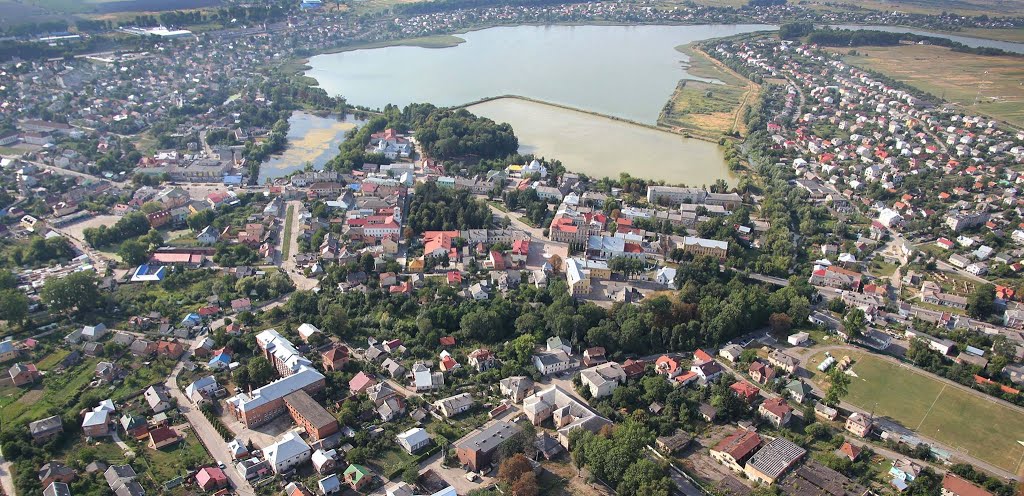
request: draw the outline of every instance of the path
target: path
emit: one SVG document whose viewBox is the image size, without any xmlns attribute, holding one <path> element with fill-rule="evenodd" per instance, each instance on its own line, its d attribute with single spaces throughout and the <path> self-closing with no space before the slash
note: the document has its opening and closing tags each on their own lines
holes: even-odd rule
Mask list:
<svg viewBox="0 0 1024 496">
<path fill-rule="evenodd" d="M 16 488 L 12 474 L 12 463 L 3 458 L 1 453 L 0 456 L 0 486 L 6 496 L 16 496 Z"/>
<path fill-rule="evenodd" d="M 224 471 L 235 490 L 236 493 L 242 496 L 256 496 L 256 492 L 244 477 L 238 473 L 232 462 L 233 458 L 220 434 L 213 425 L 198 408 L 195 408 L 191 401 L 182 393 L 177 384 L 177 378 L 184 365 L 185 361 L 189 359 L 191 353 L 187 352 L 176 365 L 165 383 L 172 396 L 177 400 L 179 410 L 183 413 L 191 425 L 197 437 L 215 460 L 226 463 Z"/>
</svg>

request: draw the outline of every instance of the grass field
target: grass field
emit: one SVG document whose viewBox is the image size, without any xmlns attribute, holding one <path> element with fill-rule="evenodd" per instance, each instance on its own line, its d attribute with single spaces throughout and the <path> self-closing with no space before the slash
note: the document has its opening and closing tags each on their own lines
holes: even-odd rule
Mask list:
<svg viewBox="0 0 1024 496">
<path fill-rule="evenodd" d="M 1020 473 L 1019 463 L 1024 449 L 1016 441 L 1024 439 L 1024 416 L 1018 411 L 943 383 L 906 366 L 892 363 L 864 353 L 850 352 L 855 361 L 852 369 L 856 376 L 852 378 L 848 395 L 844 401 L 893 420 L 906 427 L 955 449 L 1012 472 Z M 815 367 L 821 361 L 822 355 L 816 355 L 806 367 Z"/>
<path fill-rule="evenodd" d="M 71 398 L 75 397 L 86 388 L 93 377 L 95 364 L 99 361 L 91 358 L 72 370 L 59 375 L 49 375 L 45 376 L 41 385 L 37 384 L 33 389 L 27 390 L 17 401 L 4 405 L 0 412 L 4 422 L 4 428 L 24 424 L 45 417 L 51 407 L 61 406 Z"/>
<path fill-rule="evenodd" d="M 288 260 L 290 254 L 290 250 L 292 233 L 293 215 L 295 210 L 293 205 L 289 205 L 287 209 L 285 224 L 283 230 L 282 253 L 282 261 Z"/>
<path fill-rule="evenodd" d="M 948 101 L 961 104 L 970 112 L 976 112 L 1006 121 L 1016 126 L 1024 126 L 1024 65 L 1018 57 L 983 56 L 954 52 L 947 48 L 924 45 L 903 45 L 894 47 L 862 47 L 857 49 L 858 55 L 845 57 L 846 62 L 881 73 Z"/>
<path fill-rule="evenodd" d="M 737 118 L 745 106 L 757 99 L 759 87 L 736 74 L 715 63 L 702 52 L 687 45 L 676 48 L 690 57 L 690 65 L 686 70 L 691 76 L 720 81 L 725 84 L 716 84 L 693 80 L 681 80 L 658 119 L 659 124 L 688 134 L 704 136 L 711 139 L 718 139 L 723 134 L 738 130 L 745 135 L 743 119 Z"/>
</svg>

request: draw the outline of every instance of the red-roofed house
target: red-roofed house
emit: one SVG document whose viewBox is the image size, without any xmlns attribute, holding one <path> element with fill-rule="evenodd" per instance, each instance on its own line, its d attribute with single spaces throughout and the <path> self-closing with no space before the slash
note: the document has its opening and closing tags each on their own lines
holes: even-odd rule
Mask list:
<svg viewBox="0 0 1024 496">
<path fill-rule="evenodd" d="M 439 339 L 440 344 L 443 346 L 454 346 L 456 343 L 456 339 L 452 336 L 444 336 Z"/>
<path fill-rule="evenodd" d="M 459 231 L 425 231 L 422 237 L 424 248 L 424 256 L 429 257 L 441 257 L 450 253 L 453 247 L 453 240 L 460 235 Z"/>
<path fill-rule="evenodd" d="M 743 472 L 743 465 L 754 453 L 761 444 L 761 437 L 755 432 L 743 429 L 739 429 L 721 441 L 713 448 L 710 451 L 711 456 L 720 463 L 737 472 Z"/>
<path fill-rule="evenodd" d="M 679 365 L 678 361 L 666 355 L 663 355 L 656 360 L 655 365 L 655 369 L 658 374 L 667 376 L 667 378 L 671 379 L 679 375 L 682 371 L 682 369 Z"/>
<path fill-rule="evenodd" d="M 341 370 L 349 360 L 349 352 L 348 348 L 342 345 L 337 345 L 322 354 L 322 360 L 325 370 L 332 371 Z"/>
<path fill-rule="evenodd" d="M 760 389 L 745 381 L 740 381 L 731 385 L 730 388 L 739 398 L 750 404 L 758 397 Z"/>
<path fill-rule="evenodd" d="M 222 488 L 227 487 L 228 480 L 225 473 L 218 467 L 205 467 L 196 474 L 196 482 L 203 491 L 210 491 Z"/>
<path fill-rule="evenodd" d="M 177 433 L 169 427 L 164 426 L 149 431 L 149 447 L 153 449 L 159 449 L 177 443 L 180 439 Z"/>
<path fill-rule="evenodd" d="M 758 414 L 776 428 L 780 428 L 788 424 L 791 418 L 792 409 L 788 405 L 785 400 L 778 398 L 771 398 L 761 403 L 758 409 Z"/>
<path fill-rule="evenodd" d="M 460 286 L 462 283 L 462 274 L 458 271 L 449 271 L 446 276 L 448 284 L 454 286 Z"/>
<path fill-rule="evenodd" d="M 370 387 L 376 384 L 377 382 L 374 378 L 361 371 L 349 381 L 349 388 L 352 393 L 355 394 L 363 392 Z"/>
<path fill-rule="evenodd" d="M 694 363 L 705 363 L 713 361 L 713 357 L 702 349 L 699 349 L 694 352 Z"/>
<path fill-rule="evenodd" d="M 941 492 L 943 496 L 992 496 L 992 493 L 977 485 L 952 473 L 947 472 L 944 477 L 942 483 L 942 488 Z"/>
</svg>

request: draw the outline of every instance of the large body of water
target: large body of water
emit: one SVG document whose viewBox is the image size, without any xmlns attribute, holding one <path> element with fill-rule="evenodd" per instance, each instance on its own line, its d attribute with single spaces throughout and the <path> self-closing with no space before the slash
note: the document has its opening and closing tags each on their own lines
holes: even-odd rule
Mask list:
<svg viewBox="0 0 1024 496">
<path fill-rule="evenodd" d="M 777 29 L 777 25 L 601 26 L 523 26 L 490 28 L 461 35 L 467 42 L 452 47 L 439 49 L 403 46 L 386 47 L 320 55 L 310 58 L 308 76 L 314 77 L 329 94 L 345 96 L 352 103 L 375 108 L 421 102 L 444 106 L 456 106 L 499 95 L 517 95 L 652 125 L 680 79 L 691 78 L 684 69 L 688 58 L 674 48 L 680 45 L 718 37 Z M 693 185 L 709 184 L 718 179 L 731 179 L 717 146 L 598 116 L 518 99 L 501 99 L 469 107 L 472 112 L 512 125 L 520 141 L 520 151 L 561 160 L 567 168 L 594 176 L 616 176 L 623 171 L 635 176 Z M 863 28 L 943 36 L 970 46 L 994 47 L 1024 53 L 1024 44 L 948 35 L 898 27 L 868 26 Z M 320 149 L 304 151 L 298 166 Z M 293 124 L 291 133 L 300 134 L 303 126 Z M 287 152 L 281 163 L 294 162 Z"/>
<path fill-rule="evenodd" d="M 995 40 L 941 33 L 897 26 L 872 26 L 850 25 L 832 25 L 831 27 L 839 29 L 855 30 L 864 29 L 900 33 L 912 33 L 918 35 L 949 39 L 953 41 L 961 43 L 969 47 L 975 47 L 996 48 L 1015 53 L 1024 53 L 1024 43 L 1018 43 L 1006 41 Z"/>
<path fill-rule="evenodd" d="M 513 126 L 520 141 L 520 152 L 560 160 L 568 170 L 587 174 L 592 177 L 618 177 L 621 172 L 626 172 L 635 177 L 664 180 L 670 183 L 684 183 L 691 186 L 710 185 L 718 179 L 724 179 L 731 184 L 735 183 L 725 164 L 722 152 L 717 144 L 683 137 L 672 133 L 555 106 L 513 98 L 503 98 L 474 105 L 468 108 L 471 112 L 499 122 L 508 122 Z"/>
<path fill-rule="evenodd" d="M 346 132 L 363 123 L 349 115 L 344 121 L 333 116 L 322 117 L 304 112 L 294 112 L 289 119 L 288 147 L 283 153 L 272 157 L 261 165 L 259 184 L 263 184 L 267 179 L 274 179 L 288 175 L 293 172 L 304 168 L 306 163 L 311 163 L 315 169 L 322 169 L 325 163 L 339 153 L 339 146 L 344 140 Z"/>
<path fill-rule="evenodd" d="M 691 26 L 525 26 L 492 28 L 459 35 L 467 41 L 454 47 L 438 49 L 398 46 L 319 55 L 310 59 L 307 75 L 315 78 L 330 95 L 343 95 L 351 102 L 379 109 L 390 103 L 402 106 L 412 103 L 427 102 L 440 106 L 453 106 L 500 95 L 519 95 L 646 123 L 653 124 L 680 79 L 687 77 L 683 64 L 688 58 L 674 48 L 690 42 L 778 28 L 770 25 L 695 25 Z"/>
</svg>

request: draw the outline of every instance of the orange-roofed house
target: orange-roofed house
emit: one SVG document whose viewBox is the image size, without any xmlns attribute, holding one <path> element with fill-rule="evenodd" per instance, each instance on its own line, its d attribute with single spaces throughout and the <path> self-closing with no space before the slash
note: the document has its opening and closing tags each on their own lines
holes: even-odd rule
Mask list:
<svg viewBox="0 0 1024 496">
<path fill-rule="evenodd" d="M 670 379 L 674 378 L 682 372 L 682 367 L 680 367 L 678 361 L 666 355 L 663 355 L 657 359 L 655 363 L 655 369 L 658 374 L 663 375 Z"/>
<path fill-rule="evenodd" d="M 754 453 L 761 444 L 762 440 L 756 432 L 740 429 L 719 442 L 715 447 L 710 450 L 711 457 L 736 472 L 743 472 L 743 465 Z"/>
<path fill-rule="evenodd" d="M 759 389 L 748 382 L 740 381 L 731 385 L 730 388 L 737 396 L 748 404 L 752 403 L 759 395 Z"/>
<path fill-rule="evenodd" d="M 694 363 L 705 363 L 713 361 L 713 357 L 702 349 L 699 349 L 694 352 Z"/>
</svg>

